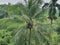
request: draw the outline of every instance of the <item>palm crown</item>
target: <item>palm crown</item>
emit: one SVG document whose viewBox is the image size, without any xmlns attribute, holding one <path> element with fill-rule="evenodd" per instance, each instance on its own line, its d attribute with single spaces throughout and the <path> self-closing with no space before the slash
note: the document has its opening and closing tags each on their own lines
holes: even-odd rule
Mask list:
<svg viewBox="0 0 60 45">
<path fill-rule="evenodd" d="M 21 13 L 23 17 L 28 24 L 29 25 L 31 25 L 27 27 L 32 28 L 33 27 L 33 23 L 32 19 L 36 18 L 37 15 L 40 15 L 41 12 L 40 7 L 42 1 L 40 0 L 27 0 L 29 1 L 25 0 L 23 1 L 25 1 L 25 5 L 22 4 L 24 7 L 21 8 Z"/>
</svg>

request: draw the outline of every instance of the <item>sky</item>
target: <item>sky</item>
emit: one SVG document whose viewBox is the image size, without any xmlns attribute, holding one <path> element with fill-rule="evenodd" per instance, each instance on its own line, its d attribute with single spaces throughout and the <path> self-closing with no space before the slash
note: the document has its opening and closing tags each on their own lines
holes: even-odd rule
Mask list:
<svg viewBox="0 0 60 45">
<path fill-rule="evenodd" d="M 18 2 L 20 2 L 24 3 L 23 0 L 0 0 L 0 4 L 8 4 L 9 3 L 14 4 Z"/>
<path fill-rule="evenodd" d="M 7 3 L 16 4 L 18 2 L 24 3 L 24 1 L 22 0 L 0 0 L 0 4 L 9 4 Z M 44 2 L 49 2 L 51 0 L 44 0 Z M 60 0 L 56 1 L 60 4 Z"/>
</svg>

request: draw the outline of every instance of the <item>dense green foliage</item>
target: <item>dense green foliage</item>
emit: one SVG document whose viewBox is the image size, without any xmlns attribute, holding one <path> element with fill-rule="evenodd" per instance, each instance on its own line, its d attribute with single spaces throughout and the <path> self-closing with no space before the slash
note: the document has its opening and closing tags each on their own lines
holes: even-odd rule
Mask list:
<svg viewBox="0 0 60 45">
<path fill-rule="evenodd" d="M 60 15 L 58 12 L 56 12 L 54 3 L 55 5 L 56 2 L 56 0 L 55 1 L 53 0 L 52 0 L 52 4 L 51 3 L 49 8 L 48 6 L 48 9 L 47 10 L 42 8 L 40 8 L 40 7 L 42 3 L 42 1 L 40 0 L 31 0 L 27 1 L 25 0 L 26 5 L 20 4 L 20 3 L 13 5 L 8 4 L 10 5 L 0 5 L 0 45 L 60 45 L 60 16 L 59 18 L 58 13 Z M 51 23 L 49 19 L 46 17 L 49 17 L 50 15 L 51 17 L 55 16 L 58 18 L 55 20 L 53 20 L 53 24 L 51 26 Z M 57 4 L 56 5 L 58 8 L 58 10 L 60 6 Z M 49 4 L 48 3 L 44 5 L 46 5 L 49 6 Z M 50 6 L 52 8 L 53 8 L 55 9 L 50 9 Z M 52 5 L 53 5 L 53 7 L 51 6 Z M 42 6 L 44 7 L 46 6 Z"/>
</svg>

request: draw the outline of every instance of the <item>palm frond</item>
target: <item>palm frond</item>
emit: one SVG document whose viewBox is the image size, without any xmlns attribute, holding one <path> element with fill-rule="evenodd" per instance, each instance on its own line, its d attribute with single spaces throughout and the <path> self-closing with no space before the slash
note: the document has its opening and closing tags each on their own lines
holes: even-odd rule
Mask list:
<svg viewBox="0 0 60 45">
<path fill-rule="evenodd" d="M 50 3 L 45 3 L 42 7 L 42 9 L 48 6 L 49 4 Z"/>
<path fill-rule="evenodd" d="M 39 9 L 39 5 L 40 5 L 42 1 L 40 0 L 27 0 L 29 1 L 25 0 L 25 2 L 28 4 L 24 6 L 24 4 L 22 8 L 21 6 L 22 13 L 23 13 L 29 17 L 33 17 L 35 14 Z"/>
<path fill-rule="evenodd" d="M 57 1 L 58 0 L 51 0 L 54 5 Z"/>
<path fill-rule="evenodd" d="M 56 12 L 56 8 L 55 7 L 51 7 L 53 8 L 50 8 L 49 13 L 50 18 L 51 16 L 55 16 Z"/>
<path fill-rule="evenodd" d="M 43 12 L 45 11 L 43 10 L 38 10 L 32 18 L 36 18 L 35 19 L 37 18 L 44 17 Z"/>
<path fill-rule="evenodd" d="M 42 3 L 42 0 L 28 0 L 28 7 L 30 7 L 30 8 L 35 5 L 38 5 Z"/>
<path fill-rule="evenodd" d="M 60 15 L 60 5 L 58 4 L 56 4 L 56 8 L 57 6 L 59 13 L 59 17 Z"/>
</svg>

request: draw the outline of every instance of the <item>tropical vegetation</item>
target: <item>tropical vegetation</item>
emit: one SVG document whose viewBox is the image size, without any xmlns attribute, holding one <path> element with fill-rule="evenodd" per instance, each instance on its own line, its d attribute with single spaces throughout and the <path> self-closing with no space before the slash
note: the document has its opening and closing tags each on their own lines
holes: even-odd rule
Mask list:
<svg viewBox="0 0 60 45">
<path fill-rule="evenodd" d="M 52 0 L 48 3 L 43 3 L 43 1 L 41 0 L 24 0 L 24 4 L 22 3 L 18 3 L 14 5 L 13 5 L 9 3 L 7 4 L 9 5 L 3 4 L 4 5 L 0 5 L 0 45 L 60 45 L 60 16 L 59 18 L 60 14 L 60 5 L 57 3 L 55 3 L 59 0 Z"/>
</svg>

